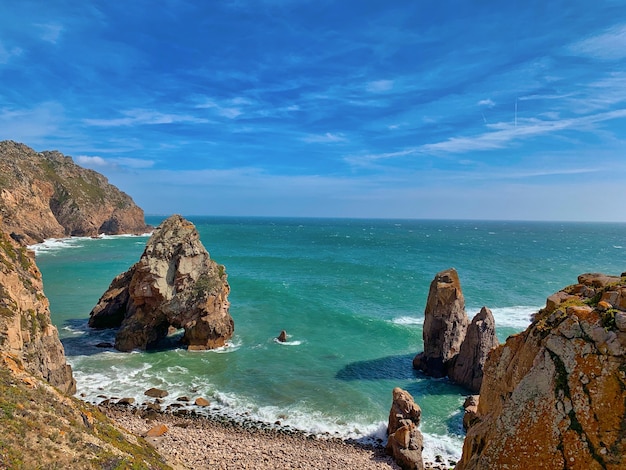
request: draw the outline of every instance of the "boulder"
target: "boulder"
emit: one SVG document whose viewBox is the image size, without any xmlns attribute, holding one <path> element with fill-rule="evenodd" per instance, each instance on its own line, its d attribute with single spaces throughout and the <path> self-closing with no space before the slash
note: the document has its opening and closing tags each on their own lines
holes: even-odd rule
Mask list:
<svg viewBox="0 0 626 470">
<path fill-rule="evenodd" d="M 512 336 L 490 353 L 485 364 L 476 421 L 469 429 L 463 447 L 463 454 L 455 470 L 472 470 L 498 468 L 525 470 L 530 468 L 555 469 L 603 469 L 616 470 L 626 468 L 626 332 L 620 330 L 617 324 L 623 310 L 597 308 L 598 299 L 626 288 L 626 279 L 595 274 L 579 276 L 579 283 L 562 290 L 576 296 L 553 310 L 543 309 L 536 314 L 530 326 L 522 333 Z"/>
<path fill-rule="evenodd" d="M 389 416 L 389 421 L 387 430 L 388 438 L 386 449 L 387 453 L 393 457 L 400 467 L 406 470 L 422 470 L 424 466 L 422 455 L 423 447 L 423 437 L 418 428 L 421 418 L 421 409 L 415 402 L 412 396 L 406 391 L 396 386 L 392 393 L 393 398 Z"/>
<path fill-rule="evenodd" d="M 169 395 L 169 393 L 165 390 L 160 389 L 156 388 L 150 388 L 144 392 L 144 395 L 155 398 L 163 398 Z"/>
<path fill-rule="evenodd" d="M 464 410 L 463 421 L 463 428 L 467 431 L 477 420 L 478 416 L 477 411 L 478 411 L 479 395 L 470 395 L 465 399 L 463 406 Z"/>
<path fill-rule="evenodd" d="M 435 377 L 446 377 L 450 361 L 454 359 L 459 352 L 467 331 L 469 320 L 465 312 L 465 303 L 457 271 L 452 268 L 437 274 L 431 283 L 425 311 L 425 318 L 423 331 L 424 351 L 416 356 L 413 361 L 413 366 L 428 375 Z"/>
<path fill-rule="evenodd" d="M 223 346 L 233 333 L 234 323 L 230 315 L 228 296 L 230 289 L 224 267 L 213 261 L 200 241 L 198 232 L 193 224 L 178 215 L 174 215 L 164 221 L 151 236 L 139 261 L 126 272 L 116 277 L 90 314 L 89 325 L 94 328 L 119 327 L 115 341 L 115 348 L 122 351 L 152 348 L 173 329 L 184 329 L 182 341 L 191 350 L 211 349 Z"/>
<path fill-rule="evenodd" d="M 495 321 L 491 312 L 487 307 L 483 307 L 479 313 L 473 318 L 472 322 L 468 328 L 459 353 L 453 362 L 453 366 L 449 368 L 448 375 L 451 380 L 475 393 L 479 392 L 483 377 L 483 368 L 489 351 L 498 345 L 498 342 L 495 330 Z"/>
<path fill-rule="evenodd" d="M 287 334 L 285 330 L 281 330 L 281 331 L 277 339 L 280 342 L 286 342 L 287 340 Z"/>
<path fill-rule="evenodd" d="M 159 437 L 163 435 L 168 431 L 168 427 L 164 424 L 160 424 L 153 427 L 147 431 L 144 435 L 146 437 Z"/>
<path fill-rule="evenodd" d="M 195 402 L 194 402 L 196 406 L 202 407 L 206 407 L 210 405 L 210 402 L 204 398 L 200 397 L 199 397 L 197 398 L 196 398 Z"/>
</svg>

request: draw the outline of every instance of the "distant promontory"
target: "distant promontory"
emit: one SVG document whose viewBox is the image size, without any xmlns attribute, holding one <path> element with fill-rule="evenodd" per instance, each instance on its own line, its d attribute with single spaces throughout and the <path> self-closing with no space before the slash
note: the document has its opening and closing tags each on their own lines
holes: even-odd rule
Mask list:
<svg viewBox="0 0 626 470">
<path fill-rule="evenodd" d="M 96 236 L 100 234 L 140 234 L 150 230 L 145 221 L 143 210 L 136 205 L 132 198 L 109 183 L 107 179 L 99 173 L 76 165 L 71 158 L 56 151 L 38 152 L 25 145 L 11 141 L 0 141 L 0 228 L 15 240 L 23 244 L 39 243 L 48 238 L 60 238 L 70 236 Z"/>
</svg>

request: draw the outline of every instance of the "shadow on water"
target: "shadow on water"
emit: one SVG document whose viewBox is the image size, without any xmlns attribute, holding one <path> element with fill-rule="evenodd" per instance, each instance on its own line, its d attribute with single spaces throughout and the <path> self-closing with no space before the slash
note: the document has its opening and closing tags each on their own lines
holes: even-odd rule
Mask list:
<svg viewBox="0 0 626 470">
<path fill-rule="evenodd" d="M 95 329 L 88 327 L 88 319 L 68 319 L 60 329 L 71 332 L 69 334 L 64 332 L 61 342 L 64 347 L 66 355 L 71 356 L 93 356 L 108 351 L 118 351 L 113 348 L 117 328 L 105 329 Z M 184 332 L 182 330 L 160 340 L 145 352 L 150 353 L 156 353 L 185 347 L 181 341 Z"/>
<path fill-rule="evenodd" d="M 363 361 L 359 361 L 348 364 L 336 373 L 336 379 L 347 381 L 364 380 L 382 380 L 386 379 L 401 380 L 408 380 L 418 378 L 421 374 L 413 369 L 412 365 L 412 361 L 415 354 L 409 354 L 405 355 L 398 355 Z"/>
</svg>

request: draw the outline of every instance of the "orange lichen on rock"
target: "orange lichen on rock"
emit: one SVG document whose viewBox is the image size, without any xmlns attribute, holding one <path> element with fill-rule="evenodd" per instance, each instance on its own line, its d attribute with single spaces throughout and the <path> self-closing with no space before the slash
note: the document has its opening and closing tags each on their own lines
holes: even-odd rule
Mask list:
<svg viewBox="0 0 626 470">
<path fill-rule="evenodd" d="M 587 274 L 579 277 L 579 283 L 549 297 L 546 308 L 536 314 L 533 322 L 526 331 L 511 337 L 505 343 L 491 352 L 485 365 L 477 415 L 468 432 L 457 470 L 474 470 L 487 468 L 571 470 L 605 469 L 616 470 L 626 468 L 626 334 L 617 326 L 625 312 L 598 304 L 602 298 L 621 299 L 611 293 L 621 294 L 626 283 L 626 277 Z"/>
</svg>

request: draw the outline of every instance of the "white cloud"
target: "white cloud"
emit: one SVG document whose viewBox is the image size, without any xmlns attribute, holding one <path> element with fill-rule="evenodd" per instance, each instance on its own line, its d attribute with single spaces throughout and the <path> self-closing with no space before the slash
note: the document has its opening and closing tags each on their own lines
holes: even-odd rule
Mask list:
<svg viewBox="0 0 626 470">
<path fill-rule="evenodd" d="M 342 133 L 334 134 L 329 132 L 321 135 L 310 135 L 302 138 L 301 140 L 307 143 L 335 143 L 348 141 L 347 140 Z"/>
<path fill-rule="evenodd" d="M 490 150 L 504 148 L 512 141 L 538 136 L 573 128 L 580 129 L 587 129 L 597 123 L 615 119 L 626 118 L 626 109 L 621 109 L 588 116 L 553 121 L 549 120 L 529 119 L 518 120 L 516 125 L 509 123 L 500 123 L 487 126 L 491 129 L 491 131 L 468 137 L 452 137 L 447 140 L 431 144 L 421 145 L 420 150 L 427 153 L 464 153 L 470 151 Z"/>
<path fill-rule="evenodd" d="M 80 155 L 74 158 L 78 164 L 90 168 L 118 168 L 123 167 L 135 169 L 147 169 L 153 167 L 155 162 L 151 160 L 147 160 L 121 157 L 113 158 L 105 158 L 98 156 L 92 156 Z"/>
<path fill-rule="evenodd" d="M 208 123 L 209 120 L 186 114 L 181 114 L 163 113 L 148 109 L 132 109 L 121 112 L 124 117 L 109 119 L 84 119 L 83 122 L 88 125 L 99 127 L 118 127 L 140 125 L 151 125 L 181 123 Z"/>
<path fill-rule="evenodd" d="M 394 87 L 394 80 L 379 80 L 375 81 L 367 82 L 366 89 L 369 92 L 376 93 L 380 93 L 384 92 L 389 91 Z"/>
<path fill-rule="evenodd" d="M 494 102 L 490 99 L 483 99 L 482 101 L 481 99 L 478 103 L 479 106 L 485 106 L 491 108 L 495 106 L 495 102 Z"/>
<path fill-rule="evenodd" d="M 599 35 L 593 36 L 570 45 L 569 50 L 575 54 L 603 60 L 618 60 L 626 57 L 626 24 L 622 24 L 614 27 Z"/>
</svg>

